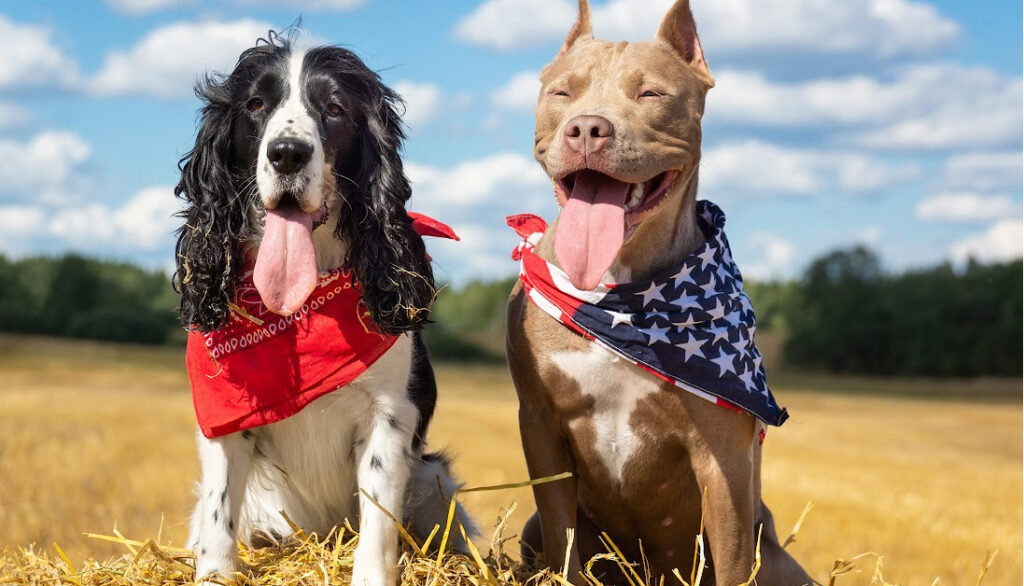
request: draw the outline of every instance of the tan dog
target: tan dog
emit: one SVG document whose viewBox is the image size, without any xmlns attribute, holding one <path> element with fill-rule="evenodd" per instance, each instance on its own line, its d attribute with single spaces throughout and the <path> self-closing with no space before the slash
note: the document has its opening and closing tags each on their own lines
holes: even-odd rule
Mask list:
<svg viewBox="0 0 1024 586">
<path fill-rule="evenodd" d="M 569 579 L 581 584 L 582 563 L 604 550 L 597 538 L 603 530 L 634 563 L 646 558 L 654 583 L 675 568 L 689 576 L 702 515 L 702 492 L 706 490 L 705 528 L 710 568 L 703 583 L 732 586 L 746 582 L 751 574 L 759 528 L 762 563 L 756 583 L 789 586 L 813 582 L 779 544 L 770 512 L 761 500 L 760 470 L 763 424 L 749 414 L 725 409 L 658 379 L 570 331 L 530 302 L 519 284 L 511 295 L 508 317 L 508 358 L 520 401 L 520 427 L 530 474 L 535 478 L 571 471 L 573 478 L 534 487 L 538 512 L 523 529 L 524 554 L 542 551 L 546 565 L 560 570 L 568 553 Z M 664 19 L 653 43 L 612 43 L 593 39 L 587 0 L 580 0 L 579 17 L 557 58 L 542 71 L 534 155 L 555 183 L 556 198 L 564 207 L 556 223 L 535 246 L 538 256 L 561 267 L 578 290 L 590 290 L 602 282 L 640 281 L 673 266 L 705 242 L 696 217 L 697 172 L 705 95 L 714 82 L 700 47 L 688 0 L 678 0 Z M 575 529 L 575 538 L 567 552 L 567 529 Z"/>
</svg>

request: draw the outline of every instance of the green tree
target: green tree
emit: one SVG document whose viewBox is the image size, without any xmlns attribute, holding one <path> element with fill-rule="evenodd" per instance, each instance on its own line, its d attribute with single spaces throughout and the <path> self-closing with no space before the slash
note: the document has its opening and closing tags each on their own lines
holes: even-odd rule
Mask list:
<svg viewBox="0 0 1024 586">
<path fill-rule="evenodd" d="M 797 285 L 796 294 L 785 312 L 788 328 L 784 359 L 791 365 L 819 368 L 831 371 L 889 375 L 942 376 L 1015 375 L 1021 374 L 1022 332 L 1022 261 L 988 265 L 971 262 L 960 272 L 948 264 L 907 272 L 901 275 L 885 275 L 874 253 L 862 247 L 829 253 L 813 262 Z"/>
</svg>

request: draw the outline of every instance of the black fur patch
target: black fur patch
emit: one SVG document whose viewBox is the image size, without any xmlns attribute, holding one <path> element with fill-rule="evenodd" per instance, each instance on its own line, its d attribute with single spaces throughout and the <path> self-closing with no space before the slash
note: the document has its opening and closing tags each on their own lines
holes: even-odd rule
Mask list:
<svg viewBox="0 0 1024 586">
<path fill-rule="evenodd" d="M 399 112 L 401 98 L 353 53 L 340 47 L 322 46 L 309 50 L 304 57 L 304 89 L 309 100 L 340 100 L 347 114 L 322 127 L 325 160 L 334 170 L 347 207 L 334 228 L 335 236 L 351 244 L 346 264 L 352 268 L 373 321 L 382 333 L 393 334 L 419 330 L 429 322 L 429 308 L 436 292 L 432 271 L 422 239 L 414 230 L 404 207 L 412 192 L 399 154 L 405 137 Z M 272 110 L 280 104 L 287 88 L 287 63 L 292 51 L 291 39 L 273 33 L 242 53 L 230 76 L 207 75 L 195 88 L 203 103 L 200 126 L 193 149 L 179 161 L 181 176 L 174 193 L 186 201 L 182 227 L 177 231 L 175 285 L 181 294 L 180 317 L 182 324 L 207 333 L 226 324 L 237 278 L 242 271 L 244 246 L 258 233 L 262 215 L 258 195 L 252 191 L 253 175 L 260 156 L 259 144 Z M 256 94 L 268 105 L 256 113 L 244 106 Z"/>
</svg>

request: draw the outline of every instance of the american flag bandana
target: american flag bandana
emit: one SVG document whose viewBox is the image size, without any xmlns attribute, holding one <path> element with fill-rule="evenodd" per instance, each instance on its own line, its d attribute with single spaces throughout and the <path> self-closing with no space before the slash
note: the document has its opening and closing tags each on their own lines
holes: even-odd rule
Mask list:
<svg viewBox="0 0 1024 586">
<path fill-rule="evenodd" d="M 778 406 L 767 384 L 762 357 L 753 341 L 756 329 L 754 310 L 742 287 L 742 277 L 731 256 L 728 241 L 724 233 L 725 213 L 713 203 L 702 199 L 697 205 L 698 221 L 707 241 L 678 265 L 650 279 L 632 283 L 599 285 L 591 291 L 576 289 L 564 272 L 532 252 L 548 225 L 538 216 L 526 214 L 507 217 L 507 223 L 525 240 L 512 252 L 512 258 L 521 262 L 519 278 L 531 302 L 565 326 L 659 378 L 717 404 L 749 413 L 768 424 L 778 426 L 788 419 L 787 410 Z"/>
</svg>

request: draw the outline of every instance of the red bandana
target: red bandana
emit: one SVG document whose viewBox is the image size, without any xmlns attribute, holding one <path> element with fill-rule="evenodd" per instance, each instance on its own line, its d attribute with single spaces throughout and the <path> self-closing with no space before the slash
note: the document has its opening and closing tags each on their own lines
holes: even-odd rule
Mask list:
<svg viewBox="0 0 1024 586">
<path fill-rule="evenodd" d="M 245 273 L 238 284 L 228 323 L 216 331 L 204 334 L 194 330 L 188 336 L 186 360 L 198 423 L 203 434 L 210 438 L 283 420 L 297 413 L 312 401 L 355 380 L 394 344 L 398 337 L 378 333 L 360 299 L 361 290 L 350 269 L 338 268 L 320 276 L 317 286 L 297 313 L 287 317 L 270 312 L 264 305 L 253 283 L 251 269 Z M 412 213 L 414 227 L 419 234 L 458 239 L 448 225 Z"/>
</svg>

